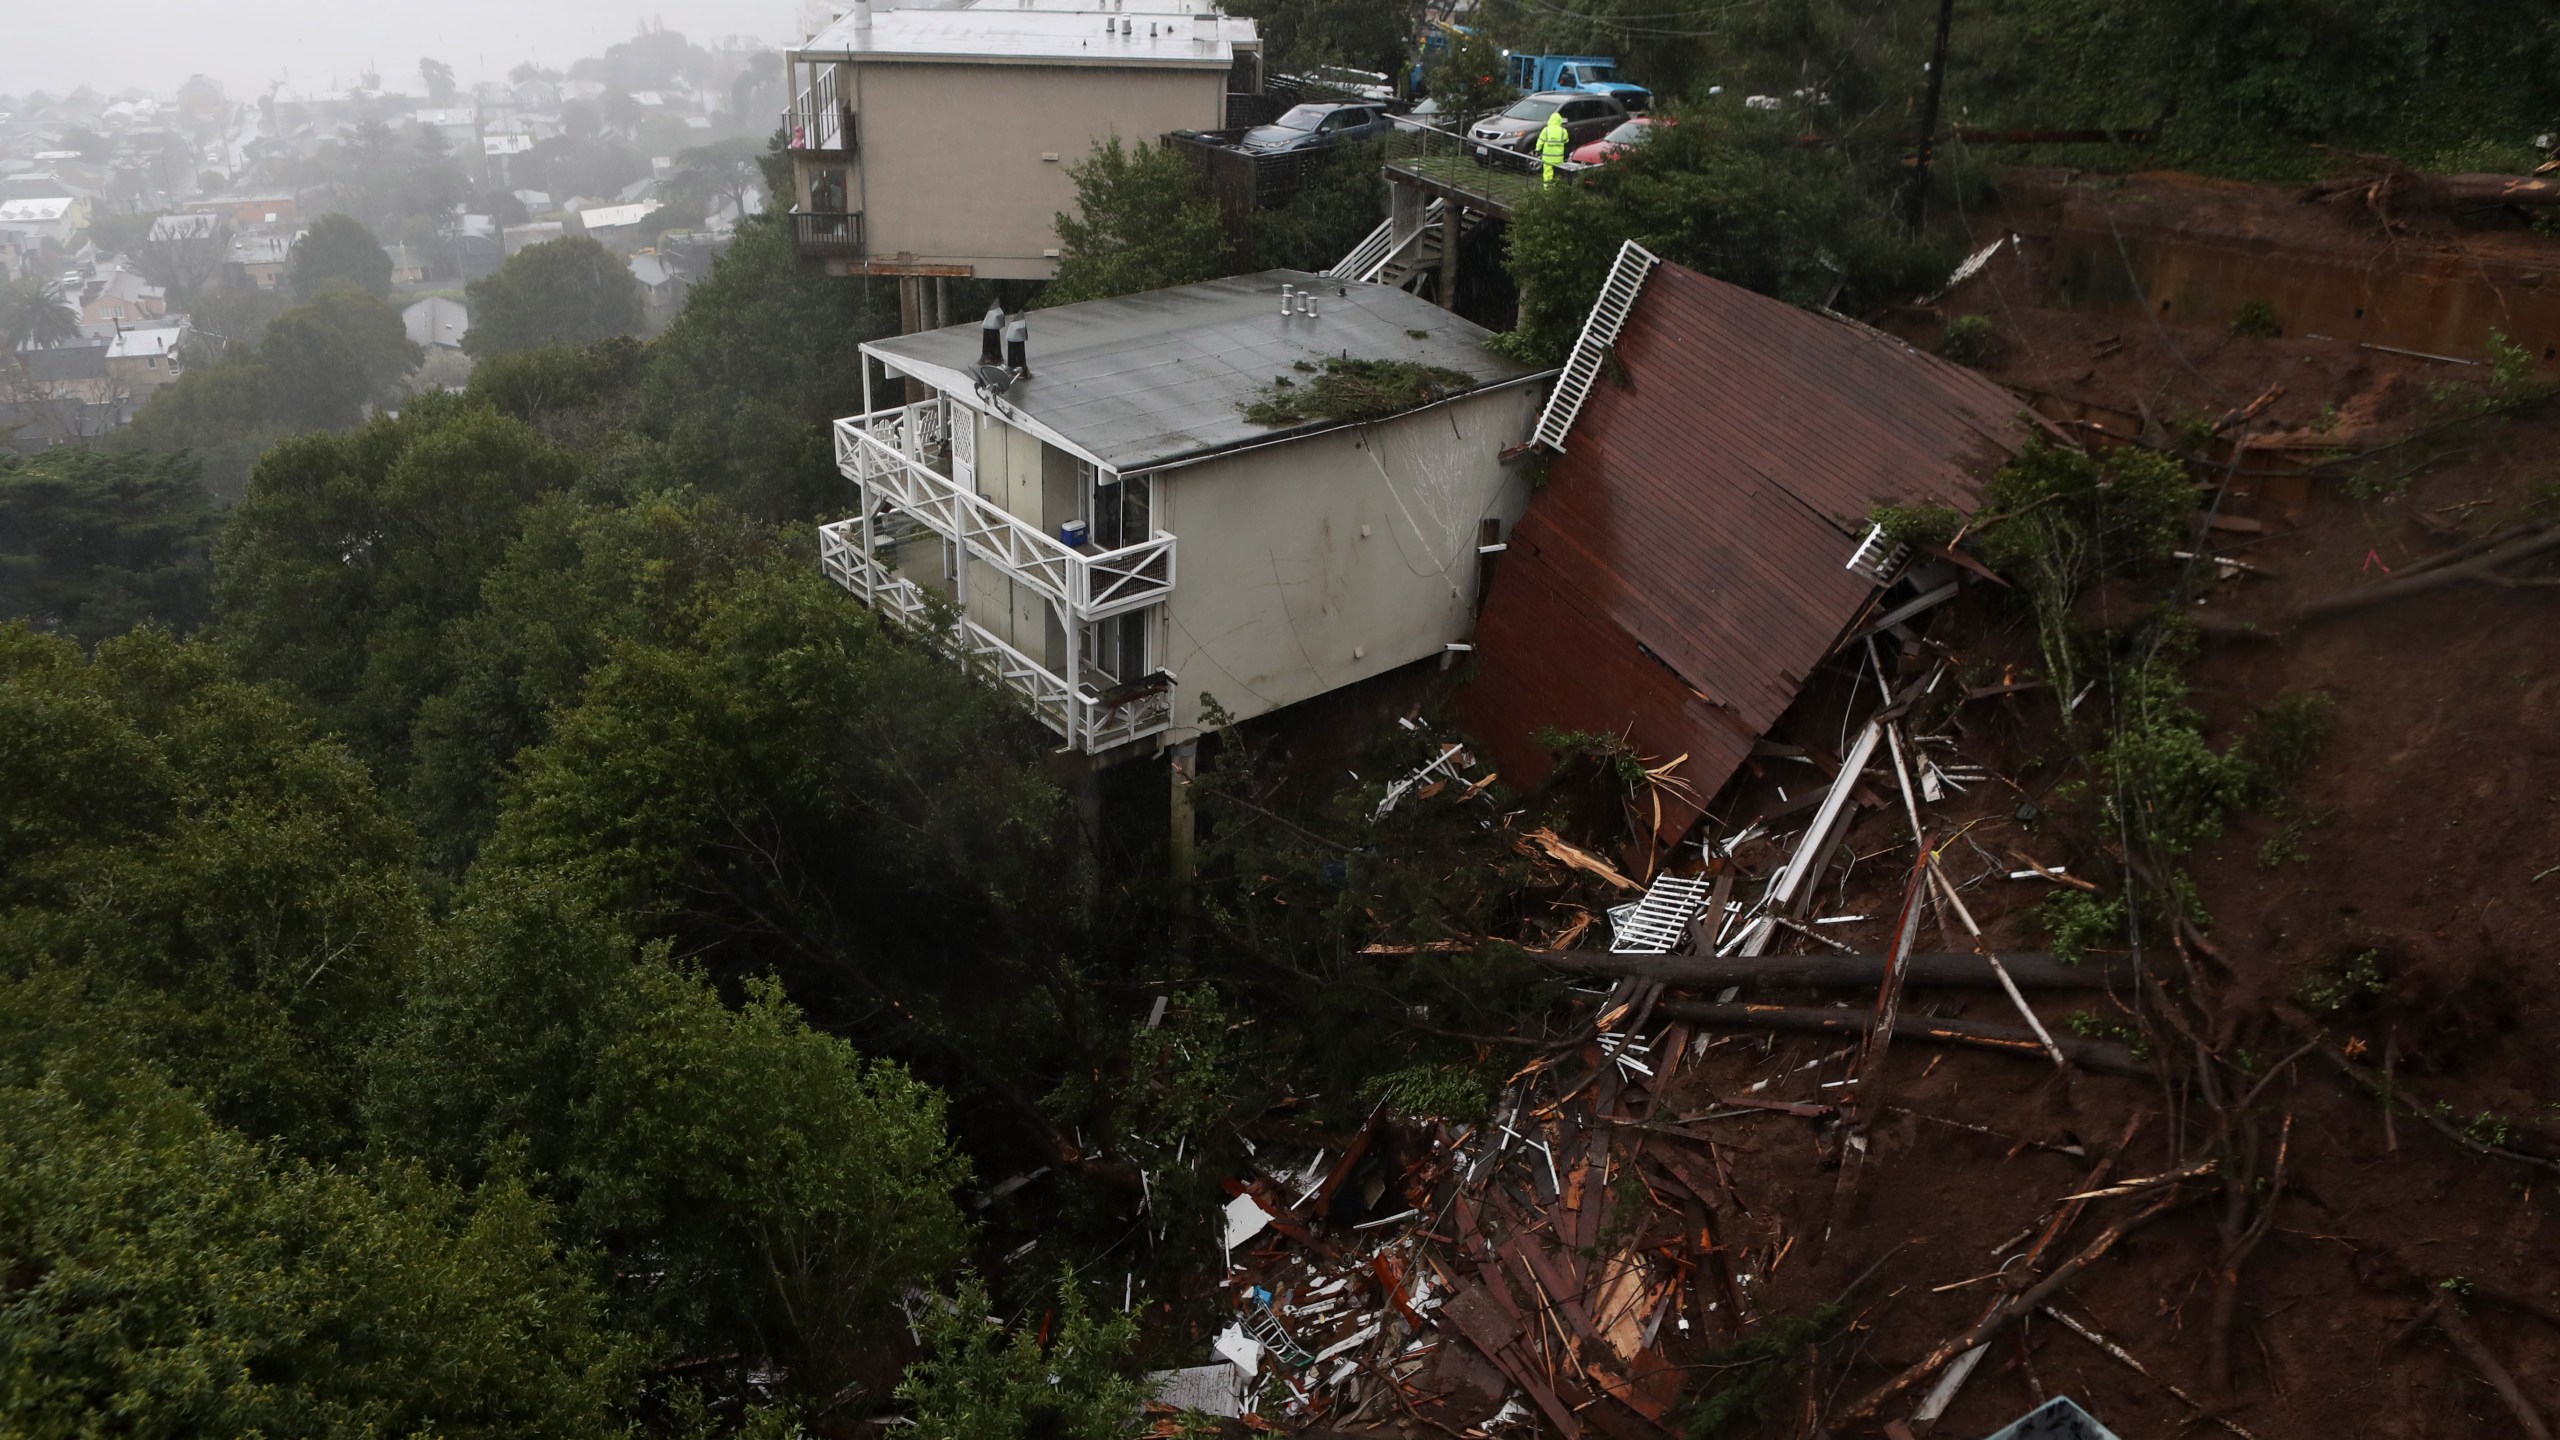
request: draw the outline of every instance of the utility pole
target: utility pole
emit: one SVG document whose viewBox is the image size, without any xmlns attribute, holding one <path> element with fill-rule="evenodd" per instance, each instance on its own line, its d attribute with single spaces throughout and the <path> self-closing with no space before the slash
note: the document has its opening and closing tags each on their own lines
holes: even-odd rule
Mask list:
<svg viewBox="0 0 2560 1440">
<path fill-rule="evenodd" d="M 1923 222 L 1947 60 L 1948 43 L 1954 0 L 1940 0 L 1933 55 L 1930 67 L 1915 172 L 1907 200 L 1907 226 L 1916 235 Z"/>
</svg>

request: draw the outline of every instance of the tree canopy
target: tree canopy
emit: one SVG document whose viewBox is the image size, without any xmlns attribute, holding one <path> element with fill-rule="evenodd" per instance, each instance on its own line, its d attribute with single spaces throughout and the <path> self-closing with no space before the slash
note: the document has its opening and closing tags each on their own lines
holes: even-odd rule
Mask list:
<svg viewBox="0 0 2560 1440">
<path fill-rule="evenodd" d="M 213 362 L 193 365 L 179 380 L 153 394 L 115 444 L 159 452 L 191 451 L 202 461 L 204 483 L 219 500 L 238 498 L 251 468 L 267 447 L 294 433 L 352 427 L 370 407 L 398 397 L 400 384 L 421 363 L 422 349 L 409 341 L 400 314 L 383 301 L 338 281 L 325 285 L 311 302 L 286 310 L 259 328 L 256 344 L 234 343 Z"/>
<path fill-rule="evenodd" d="M 0 293 L 0 351 L 12 352 L 27 347 L 48 348 L 76 339 L 79 334 L 79 311 L 56 282 L 26 271 L 11 279 L 4 293 Z"/>
<path fill-rule="evenodd" d="M 467 291 L 475 319 L 463 348 L 476 357 L 527 349 L 551 343 L 584 344 L 636 331 L 643 321 L 643 303 L 638 284 L 625 263 L 598 242 L 580 235 L 528 246 L 509 258 L 497 272 L 470 283 Z"/>
<path fill-rule="evenodd" d="M 211 548 L 221 520 L 190 459 L 172 455 L 120 454 L 63 446 L 27 459 L 0 450 L 0 619 L 21 619 L 42 630 L 58 631 L 90 645 L 151 621 L 185 632 L 211 618 Z"/>
<path fill-rule="evenodd" d="M 1127 148 L 1116 134 L 1069 168 L 1076 187 L 1076 210 L 1054 217 L 1062 248 L 1056 276 L 1036 303 L 1048 306 L 1102 298 L 1218 278 L 1232 272 L 1233 249 L 1216 203 L 1200 195 L 1191 164 L 1172 148 L 1142 142 Z"/>
<path fill-rule="evenodd" d="M 320 216 L 294 244 L 287 268 L 287 281 L 294 298 L 308 304 L 331 282 L 343 283 L 377 298 L 387 299 L 391 292 L 392 264 L 389 255 L 370 232 L 351 216 L 334 212 Z"/>
</svg>

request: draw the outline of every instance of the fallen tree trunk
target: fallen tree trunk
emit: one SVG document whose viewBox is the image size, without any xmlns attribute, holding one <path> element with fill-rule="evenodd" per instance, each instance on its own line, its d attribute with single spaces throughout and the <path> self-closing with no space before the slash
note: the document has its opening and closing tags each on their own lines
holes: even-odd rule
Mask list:
<svg viewBox="0 0 2560 1440">
<path fill-rule="evenodd" d="M 1855 1036 L 1866 1031 L 1868 1016 L 1846 1009 L 1664 1001 L 1655 1013 L 1712 1028 Z M 1892 1032 L 1897 1040 L 1947 1044 L 2001 1051 L 2045 1061 L 2048 1054 L 2042 1042 L 2028 1030 L 1969 1021 L 1905 1015 L 1896 1018 Z M 2150 1079 L 2152 1072 L 2121 1043 L 2056 1036 L 2054 1042 L 2068 1061 L 2092 1072 Z"/>
<path fill-rule="evenodd" d="M 2481 173 L 2430 175 L 2414 171 L 2382 157 L 2363 157 L 2370 168 L 2363 173 L 2326 179 L 2307 187 L 2300 197 L 2305 203 L 2355 197 L 2386 222 L 2395 215 L 2426 211 L 2441 212 L 2512 205 L 2535 206 L 2560 205 L 2560 179 Z"/>
<path fill-rule="evenodd" d="M 1872 954 L 1835 954 L 1717 958 L 1566 950 L 1531 952 L 1532 958 L 1553 969 L 1588 975 L 1630 976 L 1704 991 L 1746 984 L 1874 989 L 1884 977 L 1884 956 Z M 2063 965 L 2047 953 L 2004 954 L 2000 958 L 2020 988 L 2034 990 L 2093 990 L 2130 988 L 2136 982 L 2132 962 L 2126 957 L 2078 965 Z M 1996 988 L 1999 980 L 1979 953 L 1940 952 L 1911 955 L 1905 985 L 1953 988 Z"/>
<path fill-rule="evenodd" d="M 2296 607 L 2265 624 L 2231 621 L 2207 615 L 2194 616 L 2199 633 L 2224 638 L 2278 639 L 2307 622 L 2326 619 L 2472 582 L 2511 587 L 2535 582 L 2515 580 L 2495 573 L 2504 567 L 2560 549 L 2560 526 L 2545 526 L 2474 546 L 2478 553 L 2454 563 L 2438 563 L 2418 573 L 2337 594 Z"/>
</svg>

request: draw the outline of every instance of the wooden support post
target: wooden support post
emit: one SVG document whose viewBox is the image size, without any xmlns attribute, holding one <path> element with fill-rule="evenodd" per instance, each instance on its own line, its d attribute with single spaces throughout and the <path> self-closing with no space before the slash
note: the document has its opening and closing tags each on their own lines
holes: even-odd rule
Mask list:
<svg viewBox="0 0 2560 1440">
<path fill-rule="evenodd" d="M 898 277 L 899 313 L 899 334 L 914 335 L 924 328 L 924 278 L 907 271 L 914 257 L 903 252 L 897 257 L 902 271 Z M 911 377 L 905 381 L 903 402 L 911 405 L 921 403 L 930 397 L 931 391 L 921 382 Z"/>
<path fill-rule="evenodd" d="M 1195 869 L 1196 817 L 1191 790 L 1197 767 L 1197 740 L 1176 742 L 1170 749 L 1171 822 L 1170 845 L 1172 875 L 1177 884 L 1187 887 L 1193 878 Z"/>
<path fill-rule="evenodd" d="M 1436 284 L 1438 302 L 1443 309 L 1455 310 L 1462 209 L 1454 200 L 1444 200 L 1442 208 L 1441 252 Z"/>
<path fill-rule="evenodd" d="M 1916 234 L 1923 224 L 1947 59 L 1948 44 L 1954 0 L 1941 0 L 1936 26 L 1933 58 L 1929 70 L 1929 83 L 1924 104 L 1921 133 L 1906 214 L 1907 227 Z"/>
</svg>

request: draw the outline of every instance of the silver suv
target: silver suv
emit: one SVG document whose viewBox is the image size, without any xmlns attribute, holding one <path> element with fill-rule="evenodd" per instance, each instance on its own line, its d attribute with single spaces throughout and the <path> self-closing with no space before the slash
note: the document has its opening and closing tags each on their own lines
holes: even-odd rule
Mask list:
<svg viewBox="0 0 2560 1440">
<path fill-rule="evenodd" d="M 1629 113 L 1616 97 L 1585 91 L 1541 91 L 1522 98 L 1503 113 L 1473 126 L 1468 133 L 1471 149 L 1481 157 L 1491 148 L 1535 155 L 1540 134 L 1550 116 L 1561 111 L 1569 136 L 1567 151 L 1603 137 L 1629 118 Z"/>
</svg>

